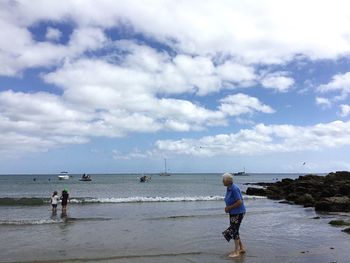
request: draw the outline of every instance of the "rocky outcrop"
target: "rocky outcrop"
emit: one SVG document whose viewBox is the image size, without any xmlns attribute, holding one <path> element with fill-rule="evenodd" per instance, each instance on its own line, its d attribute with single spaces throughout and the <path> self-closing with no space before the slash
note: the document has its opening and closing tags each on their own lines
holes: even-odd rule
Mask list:
<svg viewBox="0 0 350 263">
<path fill-rule="evenodd" d="M 283 199 L 296 204 L 303 205 L 306 207 L 314 207 L 318 211 L 343 212 L 350 212 L 350 172 L 344 171 L 331 173 L 326 176 L 310 175 L 299 176 L 299 178 L 294 180 L 292 179 L 282 179 L 282 180 L 272 184 L 267 184 L 266 188 L 258 188 L 248 187 L 246 193 L 248 195 L 255 195 L 266 196 L 271 199 L 279 200 Z"/>
</svg>

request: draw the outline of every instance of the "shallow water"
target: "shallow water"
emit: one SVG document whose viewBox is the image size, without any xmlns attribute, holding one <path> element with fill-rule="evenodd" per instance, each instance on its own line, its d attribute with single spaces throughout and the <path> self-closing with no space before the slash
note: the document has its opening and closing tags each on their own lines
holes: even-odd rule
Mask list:
<svg viewBox="0 0 350 263">
<path fill-rule="evenodd" d="M 317 215 L 312 208 L 283 204 L 267 199 L 245 199 L 247 212 L 241 227 L 241 237 L 247 247 L 247 254 L 237 259 L 228 259 L 227 255 L 234 245 L 225 241 L 221 233 L 228 225 L 228 217 L 223 213 L 224 204 L 222 200 L 210 199 L 210 196 L 222 197 L 225 190 L 221 183 L 221 176 L 213 174 L 194 176 L 176 175 L 166 178 L 154 177 L 150 183 L 139 184 L 133 175 L 120 176 L 114 179 L 109 175 L 105 175 L 105 182 L 94 175 L 92 184 L 67 182 L 72 197 L 108 200 L 104 203 L 90 203 L 86 204 L 79 202 L 70 205 L 66 215 L 59 212 L 52 216 L 49 205 L 31 206 L 0 206 L 0 262 L 33 261 L 60 262 L 235 262 L 346 262 L 350 245 L 350 236 L 327 224 L 331 219 L 342 217 L 348 218 L 348 214 L 320 215 L 322 219 L 311 219 Z M 62 182 L 51 182 L 42 178 L 41 185 L 29 183 L 13 186 L 23 192 L 11 196 L 22 197 L 46 197 L 34 192 L 52 187 L 63 186 Z M 243 189 L 243 182 L 274 180 L 275 175 L 260 177 L 255 178 L 242 177 L 235 179 Z M 197 202 L 195 197 L 206 197 Z M 185 197 L 191 200 L 181 202 Z M 7 180 L 6 185 L 12 185 Z M 140 198 L 134 201 L 135 196 Z"/>
</svg>

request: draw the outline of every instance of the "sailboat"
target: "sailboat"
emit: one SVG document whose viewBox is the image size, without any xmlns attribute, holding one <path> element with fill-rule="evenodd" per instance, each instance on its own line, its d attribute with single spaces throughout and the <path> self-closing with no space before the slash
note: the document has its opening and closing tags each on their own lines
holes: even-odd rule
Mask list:
<svg viewBox="0 0 350 263">
<path fill-rule="evenodd" d="M 160 173 L 160 176 L 170 176 L 170 173 L 167 172 L 167 164 L 166 159 L 164 159 L 164 163 L 165 167 L 164 172 Z"/>
</svg>

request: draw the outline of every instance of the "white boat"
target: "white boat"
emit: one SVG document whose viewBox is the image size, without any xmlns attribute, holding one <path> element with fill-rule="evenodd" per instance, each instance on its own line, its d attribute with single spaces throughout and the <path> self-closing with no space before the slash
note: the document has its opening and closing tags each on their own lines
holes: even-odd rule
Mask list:
<svg viewBox="0 0 350 263">
<path fill-rule="evenodd" d="M 247 176 L 250 174 L 246 173 L 245 168 L 244 166 L 244 171 L 236 172 L 232 174 L 235 176 Z"/>
<path fill-rule="evenodd" d="M 58 174 L 58 179 L 61 180 L 67 180 L 71 177 L 68 175 L 68 172 L 61 172 L 59 176 Z"/>
</svg>

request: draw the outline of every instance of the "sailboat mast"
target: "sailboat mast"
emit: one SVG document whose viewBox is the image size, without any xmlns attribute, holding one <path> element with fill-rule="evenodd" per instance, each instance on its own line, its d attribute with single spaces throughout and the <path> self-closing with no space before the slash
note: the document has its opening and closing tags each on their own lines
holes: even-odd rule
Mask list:
<svg viewBox="0 0 350 263">
<path fill-rule="evenodd" d="M 165 165 L 165 175 L 167 172 L 167 167 L 166 158 L 164 159 Z"/>
</svg>

